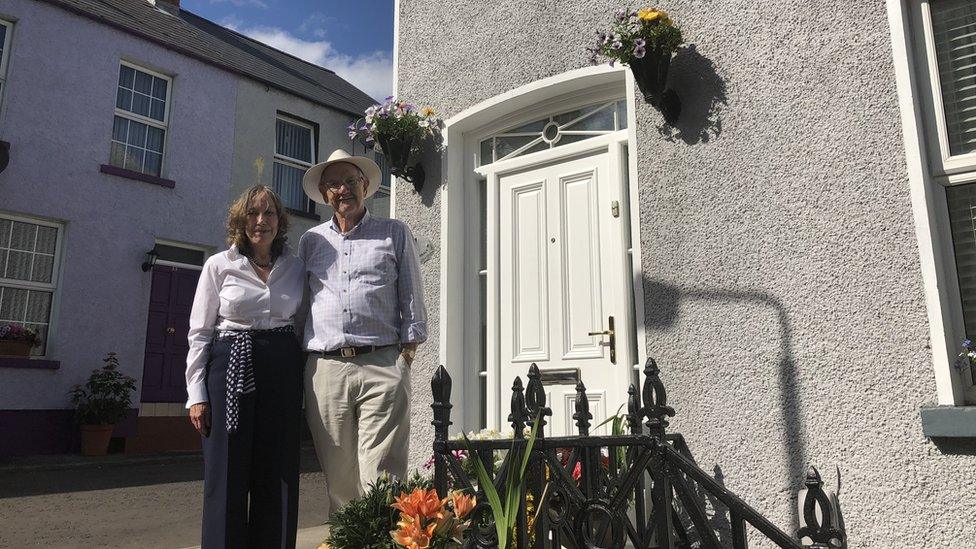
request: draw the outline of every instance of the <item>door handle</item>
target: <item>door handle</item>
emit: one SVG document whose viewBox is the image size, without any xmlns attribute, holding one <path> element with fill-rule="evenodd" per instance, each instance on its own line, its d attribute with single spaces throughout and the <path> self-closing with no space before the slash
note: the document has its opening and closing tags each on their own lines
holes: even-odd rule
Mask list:
<svg viewBox="0 0 976 549">
<path fill-rule="evenodd" d="M 609 336 L 610 360 L 612 364 L 616 365 L 616 342 L 614 318 L 611 314 L 608 319 L 608 329 L 603 331 L 593 332 L 588 332 L 588 336 L 602 336 L 604 335 Z"/>
<path fill-rule="evenodd" d="M 166 333 L 169 334 L 175 334 L 175 328 L 173 327 L 167 327 L 166 329 Z"/>
</svg>

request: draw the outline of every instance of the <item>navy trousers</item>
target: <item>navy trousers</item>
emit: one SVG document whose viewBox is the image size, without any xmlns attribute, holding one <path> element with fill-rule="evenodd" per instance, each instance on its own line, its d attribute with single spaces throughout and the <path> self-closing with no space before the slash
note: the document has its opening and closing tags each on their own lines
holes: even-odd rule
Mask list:
<svg viewBox="0 0 976 549">
<path fill-rule="evenodd" d="M 205 465 L 202 549 L 235 548 L 273 548 L 294 549 L 296 540 L 300 450 L 303 354 L 294 333 L 254 333 L 252 351 L 256 390 L 240 398 L 239 429 L 230 435 L 226 427 L 226 372 L 231 346 L 231 341 L 215 340 L 211 347 L 206 380 L 211 412 L 211 433 L 202 440 Z"/>
</svg>

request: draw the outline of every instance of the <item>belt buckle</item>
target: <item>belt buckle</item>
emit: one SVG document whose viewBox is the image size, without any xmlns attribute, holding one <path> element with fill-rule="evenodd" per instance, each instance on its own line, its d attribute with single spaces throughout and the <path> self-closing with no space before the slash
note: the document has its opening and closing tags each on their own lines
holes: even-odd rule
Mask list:
<svg viewBox="0 0 976 549">
<path fill-rule="evenodd" d="M 356 349 L 353 347 L 346 347 L 344 348 L 340 348 L 340 355 L 344 358 L 356 357 Z"/>
</svg>

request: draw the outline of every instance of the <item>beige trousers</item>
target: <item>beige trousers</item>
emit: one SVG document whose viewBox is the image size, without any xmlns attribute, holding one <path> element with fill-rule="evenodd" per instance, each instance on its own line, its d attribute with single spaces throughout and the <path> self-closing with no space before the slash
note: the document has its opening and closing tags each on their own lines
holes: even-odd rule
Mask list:
<svg viewBox="0 0 976 549">
<path fill-rule="evenodd" d="M 305 411 L 317 455 L 325 477 L 330 503 L 330 514 L 349 501 L 362 495 L 370 482 L 374 482 L 383 472 L 402 478 L 406 477 L 410 423 L 410 372 L 397 347 L 394 346 L 353 358 L 324 358 L 310 354 L 305 367 Z"/>
</svg>

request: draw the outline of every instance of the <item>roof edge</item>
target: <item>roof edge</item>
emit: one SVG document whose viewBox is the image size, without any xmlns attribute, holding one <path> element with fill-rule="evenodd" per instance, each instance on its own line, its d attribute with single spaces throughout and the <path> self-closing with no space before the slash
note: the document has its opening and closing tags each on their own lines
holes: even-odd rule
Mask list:
<svg viewBox="0 0 976 549">
<path fill-rule="evenodd" d="M 303 99 L 320 106 L 357 117 L 361 117 L 362 113 L 357 112 L 324 103 L 306 95 L 287 89 L 272 81 L 259 78 L 241 71 L 233 66 L 211 60 L 197 54 L 187 49 L 155 38 L 139 31 L 100 17 L 57 0 L 38 0 L 59 8 L 147 41 L 185 56 L 244 78 L 270 86 L 278 90 Z"/>
</svg>

